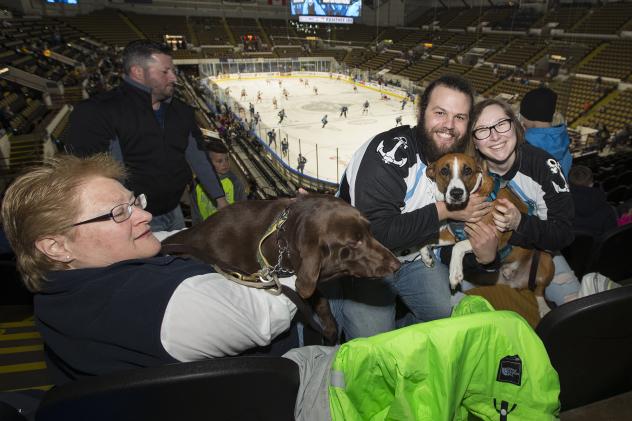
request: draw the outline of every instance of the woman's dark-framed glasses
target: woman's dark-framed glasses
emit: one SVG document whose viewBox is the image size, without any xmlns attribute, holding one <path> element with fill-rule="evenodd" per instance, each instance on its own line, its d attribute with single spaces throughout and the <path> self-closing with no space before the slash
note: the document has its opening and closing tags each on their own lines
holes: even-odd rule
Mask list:
<svg viewBox="0 0 632 421">
<path fill-rule="evenodd" d="M 514 121 L 510 118 L 506 118 L 496 123 L 495 125 L 487 127 L 481 127 L 473 131 L 473 136 L 478 140 L 483 140 L 488 138 L 491 134 L 492 129 L 496 131 L 499 134 L 508 132 L 512 127 Z"/>
<path fill-rule="evenodd" d="M 147 205 L 147 200 L 145 194 L 140 194 L 134 198 L 132 202 L 118 205 L 113 208 L 109 213 L 93 218 L 73 224 L 72 226 L 76 226 L 84 224 L 112 219 L 117 223 L 121 223 L 130 218 L 134 207 L 145 209 Z"/>
</svg>

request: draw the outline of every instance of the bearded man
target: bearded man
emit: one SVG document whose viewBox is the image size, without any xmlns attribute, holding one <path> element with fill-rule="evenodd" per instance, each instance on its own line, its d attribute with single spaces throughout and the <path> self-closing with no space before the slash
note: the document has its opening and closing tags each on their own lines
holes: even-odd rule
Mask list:
<svg viewBox="0 0 632 421">
<path fill-rule="evenodd" d="M 122 60 L 125 73 L 119 87 L 77 104 L 71 114 L 69 128 L 64 140 L 68 152 L 81 157 L 108 151 L 117 160 L 124 163 L 129 173 L 126 187 L 137 194 L 145 194 L 147 198 L 147 210 L 154 216 L 150 223 L 152 231 L 169 231 L 185 228 L 185 222 L 179 203 L 186 185 L 192 183 L 192 169 L 208 196 L 216 200 L 219 209 L 227 205 L 222 186 L 213 168 L 207 158 L 205 150 L 200 147 L 203 143 L 202 135 L 196 123 L 193 108 L 174 97 L 176 82 L 176 71 L 167 47 L 148 40 L 137 40 L 129 43 L 123 51 Z"/>
<path fill-rule="evenodd" d="M 446 75 L 430 83 L 420 98 L 420 112 L 416 128 L 404 125 L 379 134 L 364 144 L 353 156 L 342 178 L 338 196 L 360 210 L 370 221 L 372 232 L 376 239 L 395 253 L 402 262 L 401 270 L 384 279 L 348 279 L 343 283 L 344 297 L 343 306 L 344 321 L 339 321 L 348 339 L 373 335 L 406 325 L 450 316 L 452 306 L 447 267 L 440 263 L 429 269 L 419 259 L 419 247 L 437 238 L 441 222 L 447 219 L 475 222 L 488 212 L 490 208 L 484 198 L 473 193 L 466 208 L 459 211 L 448 211 L 445 202 L 435 201 L 435 184 L 425 176 L 426 166 L 448 152 L 464 152 L 468 144 L 468 123 L 474 100 L 473 90 L 466 80 L 458 76 Z M 395 304 L 397 295 L 410 311 L 396 323 Z"/>
</svg>

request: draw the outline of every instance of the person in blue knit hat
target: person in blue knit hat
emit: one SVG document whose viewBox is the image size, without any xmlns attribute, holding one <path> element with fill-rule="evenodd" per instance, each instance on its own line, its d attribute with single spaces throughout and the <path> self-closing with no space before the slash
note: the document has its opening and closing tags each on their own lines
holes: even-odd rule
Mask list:
<svg viewBox="0 0 632 421">
<path fill-rule="evenodd" d="M 554 117 L 557 99 L 557 94 L 549 88 L 545 87 L 540 87 L 527 92 L 524 96 L 520 105 L 520 114 L 522 123 L 525 129 L 525 137 L 528 143 L 546 151 L 552 155 L 561 165 L 565 177 L 567 178 L 572 164 L 572 156 L 569 149 L 570 140 L 568 134 L 566 125 L 562 123 L 558 124 L 553 124 Z"/>
</svg>

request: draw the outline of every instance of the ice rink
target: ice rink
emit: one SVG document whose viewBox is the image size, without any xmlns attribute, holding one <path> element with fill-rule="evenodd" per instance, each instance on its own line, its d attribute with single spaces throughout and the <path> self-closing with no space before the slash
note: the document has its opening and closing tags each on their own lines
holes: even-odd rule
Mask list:
<svg viewBox="0 0 632 421">
<path fill-rule="evenodd" d="M 374 87 L 357 84 L 358 90 L 354 91 L 352 82 L 326 77 L 293 75 L 266 79 L 262 78 L 214 80 L 223 89 L 230 88 L 229 95 L 244 107 L 245 113 L 241 115 L 250 121 L 248 109 L 250 102 L 254 105 L 256 111 L 260 113 L 261 122 L 257 128 L 257 134 L 268 144 L 267 132 L 273 127 L 277 134 L 276 142 L 271 145 L 272 150 L 293 168 L 297 167 L 297 157 L 299 152 L 307 158 L 305 174 L 325 180 L 337 182 L 354 152 L 365 142 L 376 134 L 394 127 L 398 116 L 402 116 L 402 124 L 416 125 L 414 105 L 409 101 L 402 110 L 402 97 L 390 96 L 390 100 L 380 100 L 380 90 Z M 280 140 L 286 136 L 289 142 L 289 152 L 287 157 L 282 157 Z M 369 109 L 367 115 L 362 115 L 363 103 L 369 101 Z M 280 124 L 278 114 L 281 109 L 285 109 L 286 117 Z M 341 109 L 345 104 L 348 108 L 347 118 L 341 115 Z M 328 124 L 323 128 L 321 120 L 327 114 Z M 282 95 L 283 89 L 288 90 L 288 100 Z M 257 103 L 257 94 L 260 90 L 262 100 Z M 273 98 L 277 99 L 277 110 L 273 105 Z M 241 97 L 242 88 L 246 93 L 246 97 Z M 299 82 L 308 80 L 309 85 Z M 314 91 L 314 87 L 318 89 L 318 95 Z"/>
</svg>

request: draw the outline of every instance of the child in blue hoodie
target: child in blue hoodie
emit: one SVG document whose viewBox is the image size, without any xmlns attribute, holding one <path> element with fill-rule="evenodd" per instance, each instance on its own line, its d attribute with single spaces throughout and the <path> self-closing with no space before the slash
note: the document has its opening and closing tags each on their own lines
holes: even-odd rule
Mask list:
<svg viewBox="0 0 632 421">
<path fill-rule="evenodd" d="M 572 157 L 569 147 L 570 141 L 565 124 L 553 125 L 553 117 L 556 109 L 557 95 L 554 91 L 546 87 L 539 87 L 526 93 L 521 102 L 520 107 L 520 113 L 522 122 L 525 129 L 525 136 L 528 143 L 546 151 L 554 157 L 561 165 L 565 177 L 568 178 L 569 173 L 572 163 Z"/>
</svg>

